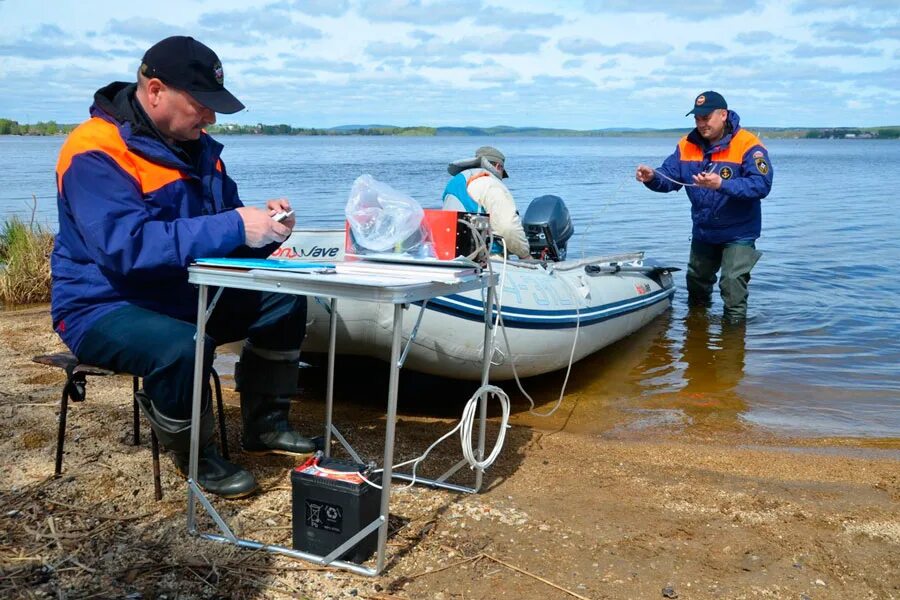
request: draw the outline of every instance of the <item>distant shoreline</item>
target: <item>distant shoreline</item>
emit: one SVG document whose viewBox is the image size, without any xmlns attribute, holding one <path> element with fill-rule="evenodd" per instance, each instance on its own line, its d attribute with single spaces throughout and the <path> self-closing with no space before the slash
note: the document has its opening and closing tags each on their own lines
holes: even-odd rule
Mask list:
<svg viewBox="0 0 900 600">
<path fill-rule="evenodd" d="M 662 129 L 642 128 L 612 128 L 589 130 L 502 126 L 492 127 L 402 127 L 390 125 L 347 125 L 329 128 L 299 128 L 284 124 L 269 124 L 243 125 L 223 123 L 210 126 L 207 131 L 214 135 L 328 136 L 459 137 L 612 137 L 620 138 L 645 137 L 672 137 L 681 136 L 691 130 L 687 127 Z M 787 128 L 746 126 L 748 130 L 769 139 L 900 139 L 900 125 L 892 126 L 864 127 L 799 127 Z M 59 124 L 53 121 L 24 124 L 8 119 L 0 118 L 0 135 L 41 136 L 67 134 L 78 124 Z"/>
</svg>

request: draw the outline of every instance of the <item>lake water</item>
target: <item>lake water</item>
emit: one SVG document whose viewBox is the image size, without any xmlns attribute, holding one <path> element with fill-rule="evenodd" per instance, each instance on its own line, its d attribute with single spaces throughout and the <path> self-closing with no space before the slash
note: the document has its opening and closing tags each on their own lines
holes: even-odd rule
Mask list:
<svg viewBox="0 0 900 600">
<path fill-rule="evenodd" d="M 800 434 L 900 438 L 900 207 L 895 183 L 900 181 L 900 142 L 867 140 L 768 140 L 775 176 L 774 188 L 763 207 L 763 234 L 757 246 L 765 254 L 753 272 L 747 330 L 722 330 L 720 299 L 708 313 L 686 310 L 683 271 L 677 274 L 678 291 L 671 311 L 634 336 L 575 365 L 567 393 L 578 405 L 568 413 L 567 427 L 588 431 L 603 430 L 601 415 L 610 408 L 636 413 L 639 423 L 687 426 L 698 424 L 757 425 Z M 571 255 L 643 250 L 652 258 L 683 266 L 688 257 L 691 223 L 685 194 L 654 194 L 633 180 L 634 167 L 641 161 L 656 166 L 673 150 L 677 139 L 575 138 L 224 137 L 226 164 L 246 204 L 258 204 L 271 197 L 287 196 L 296 208 L 301 226 L 331 227 L 340 225 L 351 183 L 365 172 L 413 196 L 426 208 L 438 207 L 449 161 L 469 156 L 482 144 L 496 145 L 508 156 L 509 185 L 523 213 L 530 199 L 550 192 L 565 198 L 577 230 L 569 249 Z M 62 138 L 0 137 L 0 218 L 16 214 L 27 221 L 32 215 L 32 195 L 38 197 L 34 217 L 40 223 L 55 229 L 54 164 Z M 563 376 L 556 374 L 525 382 L 542 403 L 552 401 Z M 536 420 L 520 413 L 517 421 L 538 424 Z"/>
</svg>

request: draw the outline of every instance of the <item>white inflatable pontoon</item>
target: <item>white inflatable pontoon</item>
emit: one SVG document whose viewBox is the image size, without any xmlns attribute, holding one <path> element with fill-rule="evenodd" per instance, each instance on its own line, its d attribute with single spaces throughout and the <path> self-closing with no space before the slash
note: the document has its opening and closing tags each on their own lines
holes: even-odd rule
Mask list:
<svg viewBox="0 0 900 600">
<path fill-rule="evenodd" d="M 553 262 L 533 260 L 492 261 L 493 270 L 502 276 L 497 295 L 506 336 L 499 329 L 495 332 L 491 380 L 513 379 L 513 362 L 518 376 L 533 376 L 568 367 L 570 360 L 577 361 L 641 328 L 669 308 L 674 291 L 671 268 L 649 264 L 640 253 Z M 428 302 L 404 366 L 415 371 L 459 379 L 480 380 L 484 319 L 481 291 L 436 298 Z M 338 320 L 337 353 L 386 359 L 390 356 L 392 307 L 370 302 L 340 300 L 337 304 Z M 343 230 L 296 231 L 273 256 L 278 258 L 330 262 L 343 260 L 345 235 Z M 329 318 L 327 299 L 310 299 L 307 334 L 302 350 L 319 353 L 327 351 Z M 405 345 L 423 307 L 411 304 L 404 318 L 403 341 Z"/>
</svg>

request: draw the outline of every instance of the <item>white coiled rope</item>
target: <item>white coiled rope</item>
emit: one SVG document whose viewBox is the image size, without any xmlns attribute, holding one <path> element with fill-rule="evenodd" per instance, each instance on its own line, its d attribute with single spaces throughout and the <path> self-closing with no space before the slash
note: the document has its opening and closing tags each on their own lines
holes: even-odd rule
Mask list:
<svg viewBox="0 0 900 600">
<path fill-rule="evenodd" d="M 432 449 L 458 431 L 462 449 L 463 456 L 472 469 L 486 470 L 498 457 L 504 443 L 510 412 L 510 403 L 508 395 L 499 387 L 487 384 L 478 388 L 466 403 L 460 420 L 456 426 L 430 445 L 423 454 L 413 459 L 393 465 L 397 468 L 412 464 L 412 472 L 410 484 L 397 489 L 408 489 L 416 483 L 416 471 L 418 464 L 425 460 Z M 486 458 L 479 460 L 477 456 L 478 449 L 473 446 L 472 436 L 477 412 L 482 394 L 492 395 L 498 399 L 502 408 L 502 414 L 499 432 L 493 449 Z M 382 490 L 382 486 L 363 478 L 365 483 Z M 382 468 L 373 473 L 383 472 Z"/>
</svg>

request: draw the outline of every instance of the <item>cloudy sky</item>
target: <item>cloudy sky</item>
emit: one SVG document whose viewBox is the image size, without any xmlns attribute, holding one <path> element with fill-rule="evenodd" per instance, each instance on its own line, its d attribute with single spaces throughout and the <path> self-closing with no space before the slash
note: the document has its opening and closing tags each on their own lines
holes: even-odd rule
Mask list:
<svg viewBox="0 0 900 600">
<path fill-rule="evenodd" d="M 281 0 L 164 0 L 125 2 L 118 0 L 0 0 L 0 116 L 25 121 L 77 122 L 84 118 L 94 90 L 113 80 L 132 80 L 144 50 L 158 40 L 173 34 L 192 35 L 214 49 L 224 62 L 226 85 L 249 109 L 219 120 L 247 124 L 260 122 L 322 127 L 346 124 L 535 126 L 587 129 L 611 127 L 683 127 L 694 96 L 705 89 L 720 90 L 745 123 L 760 126 L 900 125 L 900 9 L 897 0 L 713 0 L 685 3 L 668 0 L 395 0 Z"/>
</svg>

